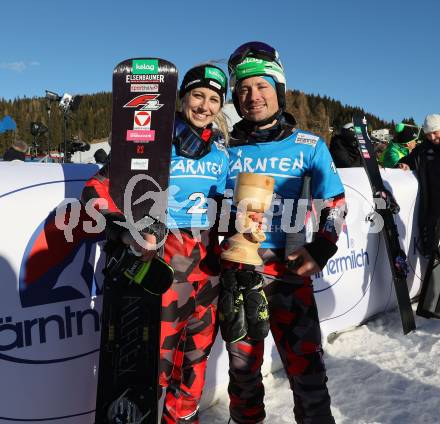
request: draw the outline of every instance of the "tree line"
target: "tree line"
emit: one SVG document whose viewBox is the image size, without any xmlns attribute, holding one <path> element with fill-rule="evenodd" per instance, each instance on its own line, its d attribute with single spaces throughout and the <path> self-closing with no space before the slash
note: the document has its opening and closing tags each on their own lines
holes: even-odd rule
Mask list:
<svg viewBox="0 0 440 424">
<path fill-rule="evenodd" d="M 14 138 L 21 138 L 31 146 L 33 141 L 37 141 L 42 151 L 46 151 L 48 136 L 51 141 L 50 148 L 56 150 L 63 140 L 63 133 L 64 121 L 66 121 L 67 129 L 66 134 L 67 138 L 76 137 L 80 140 L 91 143 L 108 137 L 111 127 L 111 92 L 102 92 L 89 95 L 84 95 L 77 111 L 70 113 L 66 117 L 59 108 L 57 102 L 49 103 L 46 98 L 19 98 L 12 100 L 0 99 L 0 119 L 6 115 L 10 115 L 17 124 L 17 132 L 13 134 L 0 134 L 0 157 Z M 299 128 L 316 132 L 329 142 L 332 129 L 337 130 L 343 125 L 351 120 L 354 113 L 365 113 L 361 108 L 344 105 L 339 101 L 326 96 L 307 94 L 297 90 L 288 90 L 286 98 L 286 109 L 296 118 Z M 366 113 L 371 130 L 382 128 L 393 128 L 394 122 L 385 121 L 374 115 Z M 31 122 L 40 122 L 50 129 L 36 140 L 31 133 L 30 128 Z M 407 122 L 413 122 L 411 117 Z"/>
<path fill-rule="evenodd" d="M 107 138 L 110 132 L 111 124 L 111 108 L 112 96 L 110 92 L 102 92 L 83 96 L 78 110 L 64 114 L 56 102 L 50 102 L 45 98 L 20 98 L 7 101 L 0 98 L 0 118 L 9 114 L 15 121 L 17 125 L 17 134 L 0 134 L 0 157 L 9 145 L 14 137 L 26 141 L 30 147 L 35 139 L 42 151 L 47 151 L 48 137 L 51 141 L 50 148 L 56 151 L 63 140 L 64 131 L 67 139 L 76 137 L 80 140 L 90 143 L 100 139 Z M 31 134 L 30 128 L 31 122 L 39 122 L 49 129 L 37 139 Z"/>
</svg>

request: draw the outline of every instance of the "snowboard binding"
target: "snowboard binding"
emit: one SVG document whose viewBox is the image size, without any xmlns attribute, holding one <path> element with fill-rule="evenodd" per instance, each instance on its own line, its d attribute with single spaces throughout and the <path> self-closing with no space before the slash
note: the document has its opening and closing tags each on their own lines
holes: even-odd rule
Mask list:
<svg viewBox="0 0 440 424">
<path fill-rule="evenodd" d="M 152 412 L 148 411 L 146 414 L 142 414 L 138 406 L 130 399 L 126 397 L 128 389 L 123 392 L 120 397 L 110 404 L 107 413 L 107 418 L 109 423 L 116 424 L 141 424 L 146 417 Z"/>
<path fill-rule="evenodd" d="M 108 256 L 107 264 L 104 272 L 105 276 L 116 283 L 128 285 L 133 284 L 137 284 L 149 293 L 155 295 L 160 295 L 166 292 L 173 282 L 174 270 L 164 260 L 157 256 L 147 262 L 142 261 L 128 246 L 120 244 Z"/>
</svg>

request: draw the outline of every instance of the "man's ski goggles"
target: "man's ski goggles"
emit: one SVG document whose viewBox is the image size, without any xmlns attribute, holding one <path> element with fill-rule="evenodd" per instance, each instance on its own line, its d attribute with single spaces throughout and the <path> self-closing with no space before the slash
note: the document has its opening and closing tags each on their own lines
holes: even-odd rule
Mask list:
<svg viewBox="0 0 440 424">
<path fill-rule="evenodd" d="M 176 118 L 175 125 L 175 139 L 174 143 L 176 148 L 176 152 L 178 155 L 193 159 L 198 159 L 204 156 L 210 152 L 211 148 L 211 144 L 209 140 L 207 141 L 203 140 L 196 131 L 191 128 L 190 126 Z"/>
<path fill-rule="evenodd" d="M 244 60 L 247 56 L 251 55 L 257 58 L 272 62 L 275 62 L 281 66 L 282 66 L 278 56 L 278 52 L 272 47 L 265 43 L 255 41 L 246 43 L 238 47 L 231 55 L 228 61 L 228 68 L 230 73 L 234 71 L 235 67 Z"/>
</svg>

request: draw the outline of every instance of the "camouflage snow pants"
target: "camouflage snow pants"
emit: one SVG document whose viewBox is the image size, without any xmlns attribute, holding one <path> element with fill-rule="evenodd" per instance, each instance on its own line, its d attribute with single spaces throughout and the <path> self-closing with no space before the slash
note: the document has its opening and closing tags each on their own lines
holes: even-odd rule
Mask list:
<svg viewBox="0 0 440 424">
<path fill-rule="evenodd" d="M 293 393 L 295 419 L 298 424 L 334 424 L 335 422 L 331 414 L 325 367 L 322 358 L 321 337 L 319 321 L 311 280 L 297 278 L 297 284 L 284 282 L 280 280 L 266 278 L 265 291 L 269 305 L 271 331 Z M 244 424 L 261 422 L 265 417 L 264 399 L 264 388 L 262 380 L 261 367 L 263 361 L 264 341 L 254 341 L 247 338 L 235 343 L 227 344 L 230 367 L 230 381 L 228 389 L 230 398 L 230 415 L 237 423 Z"/>
</svg>

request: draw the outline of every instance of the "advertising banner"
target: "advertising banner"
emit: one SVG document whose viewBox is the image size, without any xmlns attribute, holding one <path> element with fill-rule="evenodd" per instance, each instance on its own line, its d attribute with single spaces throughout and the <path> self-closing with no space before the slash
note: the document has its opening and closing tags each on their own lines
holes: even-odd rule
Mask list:
<svg viewBox="0 0 440 424">
<path fill-rule="evenodd" d="M 70 227 L 63 217 L 66 211 L 71 223 L 77 219 L 75 205 L 86 180 L 98 170 L 97 165 L 13 163 L 0 163 L 0 269 L 1 281 L 0 316 L 0 423 L 53 422 L 65 424 L 92 424 L 94 420 L 100 328 L 100 304 L 103 266 L 102 241 L 97 234 L 89 233 L 80 220 L 78 225 Z M 361 323 L 376 314 L 394 307 L 396 303 L 383 240 L 379 234 L 380 223 L 376 220 L 370 187 L 363 169 L 339 170 L 345 187 L 348 206 L 347 221 L 340 236 L 337 252 L 322 271 L 313 278 L 317 302 L 324 336 Z M 402 208 L 396 219 L 403 246 L 409 257 L 411 271 L 408 281 L 412 296 L 416 295 L 420 287 L 422 264 L 415 248 L 417 235 L 416 218 L 417 181 L 412 173 L 387 169 L 382 175 Z M 222 342 L 218 337 L 209 361 L 203 406 L 209 405 L 228 382 L 228 358 Z M 267 337 L 264 373 L 280 368 L 279 360 L 272 338 Z"/>
</svg>

